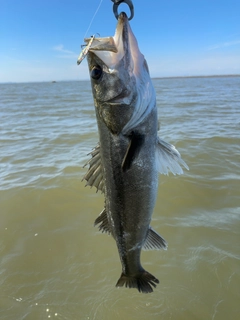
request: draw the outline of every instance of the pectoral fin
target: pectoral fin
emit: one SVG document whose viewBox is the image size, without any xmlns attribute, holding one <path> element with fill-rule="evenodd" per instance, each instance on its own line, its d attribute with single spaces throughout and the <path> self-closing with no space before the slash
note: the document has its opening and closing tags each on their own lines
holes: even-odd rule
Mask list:
<svg viewBox="0 0 240 320">
<path fill-rule="evenodd" d="M 169 171 L 173 173 L 174 175 L 179 174 L 179 175 L 183 173 L 182 167 L 185 167 L 188 171 L 189 169 L 187 165 L 182 159 L 180 154 L 176 148 L 172 145 L 166 142 L 158 137 L 156 149 L 156 156 L 157 166 L 159 173 L 165 174 L 167 175 Z"/>
<path fill-rule="evenodd" d="M 166 240 L 159 235 L 155 230 L 150 227 L 147 234 L 147 237 L 143 246 L 143 249 L 146 250 L 158 250 L 162 249 L 166 250 L 167 248 L 167 244 Z"/>
<path fill-rule="evenodd" d="M 129 135 L 130 141 L 128 147 L 123 160 L 122 163 L 122 168 L 123 172 L 125 172 L 130 169 L 132 163 L 137 156 L 144 142 L 144 135 L 134 132 L 132 132 L 130 136 Z"/>
<path fill-rule="evenodd" d="M 97 188 L 97 192 L 99 190 L 104 191 L 104 187 L 102 166 L 100 154 L 100 146 L 99 144 L 93 149 L 94 150 L 90 153 L 92 157 L 84 166 L 89 165 L 89 168 L 87 172 L 84 176 L 82 180 L 86 180 L 87 181 L 86 186 L 93 186 Z"/>
</svg>

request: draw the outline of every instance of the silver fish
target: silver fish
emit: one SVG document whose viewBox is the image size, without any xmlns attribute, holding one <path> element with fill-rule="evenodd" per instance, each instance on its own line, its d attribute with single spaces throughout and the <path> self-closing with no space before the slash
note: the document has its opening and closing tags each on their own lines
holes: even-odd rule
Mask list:
<svg viewBox="0 0 240 320">
<path fill-rule="evenodd" d="M 94 225 L 99 225 L 99 229 L 112 235 L 116 242 L 122 266 L 122 273 L 116 285 L 118 287 L 125 286 L 131 288 L 137 288 L 140 292 L 147 293 L 152 292 L 159 280 L 143 269 L 140 260 L 141 249 L 167 249 L 167 243 L 159 234 L 150 227 L 150 223 L 156 199 L 158 184 L 158 171 L 165 174 L 171 171 L 175 174 L 182 174 L 182 166 L 187 167 L 177 150 L 173 146 L 162 140 L 157 135 L 158 123 L 155 93 L 149 73 L 147 63 L 139 50 L 136 38 L 133 34 L 125 13 L 120 13 L 115 35 L 107 38 L 94 38 L 87 55 L 99 133 L 100 142 L 92 152 L 92 158 L 88 161 L 89 169 L 84 178 L 89 186 L 94 186 L 103 192 L 105 197 L 105 207 L 96 220 Z"/>
</svg>

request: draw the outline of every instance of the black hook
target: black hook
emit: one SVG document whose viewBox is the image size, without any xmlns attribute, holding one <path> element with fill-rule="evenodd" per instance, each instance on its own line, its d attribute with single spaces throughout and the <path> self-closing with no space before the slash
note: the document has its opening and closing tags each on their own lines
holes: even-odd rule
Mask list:
<svg viewBox="0 0 240 320">
<path fill-rule="evenodd" d="M 134 14 L 134 8 L 131 0 L 110 0 L 114 3 L 113 6 L 113 11 L 116 18 L 117 20 L 119 15 L 118 12 L 118 6 L 122 3 L 126 3 L 129 7 L 131 15 L 129 15 L 131 16 L 127 19 L 130 20 L 133 18 Z"/>
</svg>

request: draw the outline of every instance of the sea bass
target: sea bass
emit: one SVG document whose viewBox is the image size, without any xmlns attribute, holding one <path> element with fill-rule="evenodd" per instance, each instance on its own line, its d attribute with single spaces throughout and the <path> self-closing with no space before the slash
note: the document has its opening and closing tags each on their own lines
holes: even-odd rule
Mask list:
<svg viewBox="0 0 240 320">
<path fill-rule="evenodd" d="M 94 186 L 103 192 L 105 197 L 105 207 L 96 220 L 94 225 L 99 225 L 99 229 L 112 235 L 116 242 L 122 266 L 122 273 L 116 285 L 118 287 L 125 286 L 131 288 L 137 288 L 139 292 L 150 293 L 159 281 L 142 267 L 140 260 L 141 249 L 167 249 L 167 243 L 159 234 L 150 227 L 150 223 L 156 199 L 158 184 L 158 171 L 167 174 L 169 170 L 176 174 L 182 174 L 181 165 L 187 168 L 176 148 L 160 139 L 157 134 L 158 128 L 158 121 L 155 92 L 150 77 L 146 60 L 139 50 L 136 38 L 132 32 L 127 16 L 123 12 L 119 15 L 116 31 L 114 37 L 100 38 L 94 38 L 88 52 L 88 62 L 100 141 L 91 154 L 92 158 L 88 161 L 89 169 L 84 178 L 89 186 Z M 92 39 L 86 39 L 87 43 Z"/>
</svg>

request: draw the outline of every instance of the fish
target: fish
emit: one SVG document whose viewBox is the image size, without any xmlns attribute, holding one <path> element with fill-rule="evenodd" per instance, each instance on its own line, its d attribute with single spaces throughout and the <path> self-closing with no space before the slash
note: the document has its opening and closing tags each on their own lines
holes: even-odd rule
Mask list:
<svg viewBox="0 0 240 320">
<path fill-rule="evenodd" d="M 94 38 L 89 49 L 87 57 L 99 135 L 99 144 L 90 152 L 91 157 L 87 163 L 88 169 L 83 178 L 88 186 L 93 187 L 104 194 L 105 201 L 103 209 L 95 221 L 94 225 L 99 227 L 100 231 L 110 234 L 115 240 L 121 263 L 122 271 L 116 287 L 136 288 L 140 293 L 151 293 L 159 282 L 157 278 L 143 268 L 140 260 L 141 250 L 167 249 L 167 241 L 150 226 L 151 219 L 157 196 L 158 184 L 158 172 L 165 174 L 169 172 L 176 174 L 183 174 L 183 167 L 189 169 L 174 146 L 162 140 L 158 134 L 158 120 L 155 91 L 151 80 L 147 63 L 139 49 L 137 41 L 132 31 L 126 14 L 122 11 L 119 15 L 114 37 Z M 85 39 L 86 43 L 92 39 Z"/>
</svg>

